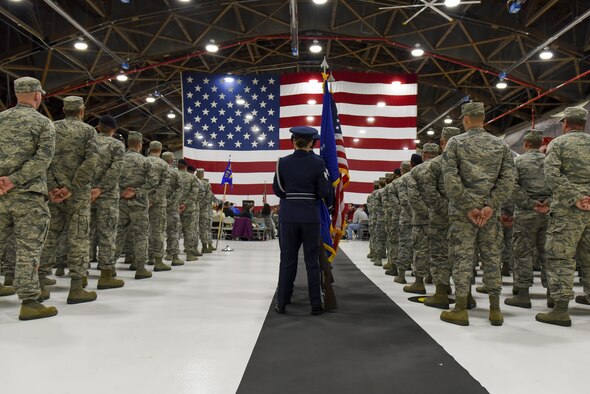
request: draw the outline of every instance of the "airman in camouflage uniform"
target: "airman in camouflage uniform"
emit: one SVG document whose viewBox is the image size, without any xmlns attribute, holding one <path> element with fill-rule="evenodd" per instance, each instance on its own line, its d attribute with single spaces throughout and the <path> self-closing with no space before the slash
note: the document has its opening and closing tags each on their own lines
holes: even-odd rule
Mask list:
<svg viewBox="0 0 590 394">
<path fill-rule="evenodd" d="M 168 193 L 170 179 L 170 175 L 168 163 L 161 159 L 162 145 L 159 141 L 151 141 L 149 147 L 149 153 L 146 159 L 150 162 L 155 179 L 152 180 L 155 186 L 149 193 L 149 219 L 150 223 L 149 232 L 148 266 L 154 264 L 154 272 L 171 270 L 170 266 L 163 263 L 166 222 L 166 216 L 167 202 L 166 197 Z"/>
<path fill-rule="evenodd" d="M 179 248 L 179 237 L 181 229 L 180 216 L 179 208 L 180 204 L 179 200 L 183 192 L 180 182 L 180 177 L 178 169 L 173 166 L 174 156 L 173 152 L 164 152 L 161 157 L 169 166 L 169 171 L 170 179 L 167 197 L 167 207 L 166 212 L 167 218 L 166 235 L 167 233 L 166 246 L 166 260 L 172 260 L 172 266 L 177 266 L 184 265 L 184 261 L 179 258 L 180 249 Z"/>
<path fill-rule="evenodd" d="M 122 252 L 127 237 L 132 237 L 132 246 L 134 259 L 130 268 L 135 271 L 135 279 L 144 279 L 149 278 L 153 275 L 145 267 L 148 258 L 149 224 L 149 195 L 156 186 L 157 177 L 149 160 L 140 153 L 142 148 L 142 134 L 131 130 L 128 136 L 128 149 L 125 154 L 119 182 L 120 193 L 119 210 L 119 219 L 117 229 L 116 249 L 115 256 L 118 258 Z"/>
<path fill-rule="evenodd" d="M 489 319 L 492 325 L 503 325 L 503 318 L 499 305 L 499 297 L 502 285 L 501 274 L 501 228 L 499 218 L 501 204 L 511 195 L 514 183 L 513 159 L 509 149 L 502 140 L 491 135 L 483 128 L 485 115 L 483 103 L 467 103 L 462 106 L 463 123 L 466 133 L 451 138 L 444 152 L 444 173 L 445 189 L 449 198 L 449 211 L 450 221 L 449 236 L 450 258 L 453 263 L 453 280 L 455 284 L 456 298 L 455 310 L 441 313 L 441 319 L 446 322 L 462 325 L 468 325 L 467 302 L 473 271 L 473 259 L 476 245 L 480 250 L 484 273 L 483 281 L 489 292 L 490 308 Z"/>
<path fill-rule="evenodd" d="M 573 282 L 577 259 L 581 268 L 582 280 L 585 295 L 576 297 L 576 302 L 589 305 L 590 283 L 590 166 L 587 161 L 590 156 L 590 136 L 583 131 L 587 120 L 588 112 L 580 108 L 565 108 L 562 126 L 565 134 L 553 140 L 549 145 L 544 164 L 545 175 L 553 196 L 546 243 L 547 275 L 551 297 L 555 303 L 554 309 L 547 313 L 536 314 L 537 321 L 563 326 L 571 326 L 571 319 L 568 312 L 569 300 L 574 299 Z"/>
<path fill-rule="evenodd" d="M 180 217 L 184 242 L 184 249 L 187 256 L 186 261 L 194 261 L 198 260 L 197 251 L 198 241 L 196 237 L 198 233 L 198 198 L 200 187 L 197 178 L 189 172 L 186 161 L 182 159 L 178 161 L 179 181 L 182 189 L 182 193 L 180 197 Z"/>
<path fill-rule="evenodd" d="M 199 223 L 198 238 L 200 238 L 202 246 L 201 253 L 213 253 L 213 248 L 211 242 L 211 219 L 213 195 L 210 184 L 209 184 L 208 180 L 204 179 L 204 169 L 197 169 L 196 174 L 200 183 L 202 194 L 199 195 Z"/>
<path fill-rule="evenodd" d="M 422 196 L 429 209 L 428 234 L 431 272 L 436 291 L 434 295 L 425 299 L 424 305 L 448 310 L 449 304 L 448 295 L 450 291 L 451 263 L 449 259 L 449 251 L 447 238 L 449 225 L 448 206 L 448 200 L 444 185 L 443 162 L 443 156 L 439 155 L 428 162 L 428 167 L 423 179 L 421 178 L 419 184 Z M 440 147 L 444 152 L 447 143 L 450 138 L 460 134 L 460 129 L 453 127 L 444 127 L 441 134 Z"/>
<path fill-rule="evenodd" d="M 541 262 L 543 287 L 547 287 L 545 272 L 545 244 L 547 228 L 549 220 L 549 203 L 551 192 L 544 175 L 544 163 L 545 155 L 538 150 L 542 144 L 542 131 L 531 129 L 525 134 L 524 143 L 525 153 L 515 159 L 516 178 L 515 187 L 512 198 L 515 203 L 515 214 L 513 228 L 513 246 L 514 265 L 513 269 L 514 277 L 514 285 L 518 292 L 516 297 L 506 299 L 504 304 L 531 309 L 531 302 L 528 289 L 533 285 L 533 251 L 537 249 L 537 255 Z"/>
<path fill-rule="evenodd" d="M 46 307 L 38 302 L 41 292 L 37 270 L 39 266 L 41 249 L 47 233 L 50 217 L 46 200 L 48 192 L 46 174 L 55 150 L 55 128 L 49 119 L 37 112 L 42 100 L 43 90 L 39 81 L 28 76 L 14 80 L 14 87 L 18 103 L 15 107 L 0 113 L 0 256 L 4 256 L 4 249 L 11 237 L 16 246 L 15 251 L 16 266 L 14 284 L 18 296 L 22 301 L 19 319 L 28 320 L 43 318 L 57 315 L 56 307 Z"/>
<path fill-rule="evenodd" d="M 379 181 L 374 181 L 373 186 L 374 190 L 367 198 L 366 202 L 369 213 L 369 232 L 370 236 L 369 241 L 369 253 L 366 258 L 372 259 L 376 255 L 375 250 L 375 239 L 373 235 L 377 232 L 376 231 L 377 217 L 375 209 L 375 198 L 376 193 L 379 189 Z"/>
<path fill-rule="evenodd" d="M 382 259 L 386 257 L 386 249 L 387 235 L 385 225 L 386 221 L 384 201 L 384 188 L 386 185 L 386 181 L 385 177 L 379 177 L 379 189 L 375 193 L 374 206 L 373 210 L 376 218 L 376 222 L 374 232 L 371 236 L 374 240 L 374 250 L 375 254 L 371 260 L 375 266 L 382 266 Z"/>
<path fill-rule="evenodd" d="M 424 163 L 416 166 L 411 171 L 408 180 L 408 193 L 410 204 L 412 208 L 412 230 L 413 252 L 413 259 L 415 275 L 415 281 L 412 285 L 406 286 L 402 289 L 406 292 L 420 294 L 425 294 L 426 290 L 424 284 L 424 280 L 430 272 L 430 258 L 428 233 L 429 213 L 429 208 L 424 198 L 425 190 L 424 184 L 427 180 L 430 160 L 438 155 L 439 149 L 438 145 L 432 143 L 428 143 L 423 146 L 422 152 Z"/>
<path fill-rule="evenodd" d="M 119 179 L 125 153 L 125 145 L 113 137 L 117 127 L 115 119 L 108 115 L 101 117 L 97 129 L 99 133 L 97 137 L 98 155 L 91 192 L 91 239 L 97 237 L 98 250 L 97 254 L 98 268 L 102 271 L 98 283 L 98 289 L 118 288 L 124 286 L 124 280 L 113 278 L 115 267 L 115 239 L 119 214 Z"/>
<path fill-rule="evenodd" d="M 392 270 L 392 264 L 390 258 L 390 248 L 389 241 L 393 227 L 392 222 L 392 218 L 394 207 L 392 200 L 389 194 L 390 192 L 390 188 L 389 186 L 394 179 L 394 173 L 386 173 L 385 180 L 386 184 L 382 191 L 382 200 L 384 220 L 385 240 L 385 250 L 386 252 L 385 256 L 388 261 L 383 265 L 383 269 L 388 270 Z"/>
<path fill-rule="evenodd" d="M 83 282 L 86 277 L 89 261 L 90 191 L 98 156 L 95 129 L 82 121 L 84 114 L 84 103 L 81 97 L 69 96 L 63 99 L 65 119 L 54 122 L 56 133 L 56 150 L 47 175 L 50 203 L 51 218 L 48 236 L 41 254 L 41 266 L 39 272 L 44 298 L 49 298 L 49 292 L 43 285 L 43 278 L 51 273 L 55 260 L 57 243 L 61 235 L 65 232 L 67 247 L 67 263 L 71 280 L 71 286 L 67 301 L 70 304 L 90 302 L 96 299 L 96 292 L 88 292 L 83 289 Z"/>
<path fill-rule="evenodd" d="M 391 265 L 390 269 L 386 271 L 386 275 L 397 276 L 398 274 L 397 264 L 399 251 L 399 219 L 401 207 L 397 193 L 397 189 L 394 182 L 401 176 L 401 172 L 399 168 L 396 168 L 394 172 L 394 177 L 390 184 L 386 186 L 387 190 L 387 195 L 389 199 L 389 204 L 391 204 L 391 212 L 389 228 L 387 240 L 387 255 L 388 261 Z"/>
<path fill-rule="evenodd" d="M 412 227 L 411 223 L 412 217 L 412 212 L 408 200 L 407 185 L 407 181 L 410 174 L 411 166 L 409 161 L 403 161 L 400 166 L 402 176 L 394 182 L 397 191 L 397 195 L 400 203 L 399 236 L 398 241 L 399 245 L 398 262 L 397 261 L 398 275 L 394 280 L 397 283 L 406 284 L 405 271 L 409 270 L 411 266 L 413 258 L 412 241 Z"/>
</svg>

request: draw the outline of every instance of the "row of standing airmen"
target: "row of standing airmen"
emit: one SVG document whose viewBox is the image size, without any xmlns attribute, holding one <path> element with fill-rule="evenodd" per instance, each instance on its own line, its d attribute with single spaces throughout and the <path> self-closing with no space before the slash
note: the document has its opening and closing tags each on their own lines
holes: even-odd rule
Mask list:
<svg viewBox="0 0 590 394">
<path fill-rule="evenodd" d="M 150 143 L 148 157 L 141 155 L 143 140 L 142 133 L 129 131 L 127 152 L 124 144 L 113 137 L 117 128 L 116 120 L 109 115 L 102 116 L 96 129 L 83 122 L 85 107 L 81 97 L 70 96 L 63 99 L 65 119 L 53 122 L 37 111 L 45 93 L 37 79 L 25 77 L 13 81 L 18 104 L 0 114 L 0 255 L 5 284 L 0 286 L 0 297 L 16 293 L 22 302 L 19 319 L 30 320 L 57 315 L 57 308 L 41 304 L 51 296 L 48 287 L 56 283 L 50 276 L 55 265 L 57 275 L 64 275 L 64 268 L 68 268 L 71 281 L 67 304 L 77 304 L 97 300 L 96 292 L 85 290 L 91 256 L 96 258 L 100 272 L 97 289 L 122 288 L 124 281 L 116 277 L 115 262 L 125 251 L 125 261 L 135 273 L 135 279 L 147 279 L 153 275 L 145 266 L 154 264 L 154 271 L 167 271 L 172 268 L 162 260 L 171 260 L 173 266 L 184 265 L 180 258 L 179 239 L 182 232 L 187 262 L 197 260 L 199 255 L 212 252 L 211 231 L 212 203 L 216 200 L 202 170 L 196 171 L 181 159 L 174 168 L 174 154 L 162 151 L 162 144 L 156 141 Z M 202 249 L 197 249 L 200 237 Z"/>
<path fill-rule="evenodd" d="M 514 280 L 513 297 L 505 299 L 505 305 L 531 309 L 529 289 L 533 284 L 533 268 L 536 262 L 540 264 L 542 284 L 547 290 L 548 313 L 540 313 L 535 317 L 540 322 L 564 326 L 572 325 L 567 306 L 575 295 L 573 289 L 575 268 L 579 268 L 584 294 L 574 298 L 577 303 L 589 305 L 590 297 L 590 137 L 584 130 L 588 112 L 580 108 L 567 108 L 561 121 L 564 134 L 551 142 L 546 155 L 540 151 L 543 135 L 542 130 L 528 129 L 524 139 L 525 154 L 515 157 L 502 140 L 489 134 L 484 128 L 484 107 L 482 103 L 469 103 L 462 106 L 462 119 L 465 133 L 454 127 L 443 127 L 440 145 L 428 143 L 423 146 L 422 157 L 413 154 L 411 161 L 401 163 L 400 168 L 375 183 L 375 191 L 368 197 L 370 244 L 369 258 L 379 267 L 387 257 L 386 274 L 395 276 L 395 283 L 406 284 L 405 271 L 413 269 L 415 282 L 402 288 L 407 293 L 426 294 L 425 281 L 436 285 L 436 294 L 425 298 L 424 305 L 449 310 L 450 278 L 455 285 L 456 303 L 453 310 L 442 312 L 442 321 L 462 325 L 469 325 L 468 311 L 477 305 L 471 294 L 471 286 L 477 263 L 482 262 L 483 284 L 477 291 L 489 294 L 490 309 L 489 318 L 492 325 L 503 325 L 503 316 L 500 309 L 500 296 L 502 285 L 502 254 L 509 255 L 512 251 Z M 505 263 L 503 271 L 509 270 Z"/>
</svg>

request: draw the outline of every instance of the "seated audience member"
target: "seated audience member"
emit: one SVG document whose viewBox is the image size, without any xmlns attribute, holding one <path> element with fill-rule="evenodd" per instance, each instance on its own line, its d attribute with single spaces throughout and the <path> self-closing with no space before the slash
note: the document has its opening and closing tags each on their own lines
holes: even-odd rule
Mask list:
<svg viewBox="0 0 590 394">
<path fill-rule="evenodd" d="M 234 211 L 230 208 L 230 204 L 227 200 L 223 205 L 223 214 L 227 217 L 234 217 L 235 215 Z"/>
<path fill-rule="evenodd" d="M 240 215 L 240 210 L 233 204 L 235 203 L 230 203 L 230 208 L 233 212 L 235 217 Z"/>
<path fill-rule="evenodd" d="M 255 218 L 252 212 L 252 207 L 250 206 L 246 206 L 244 207 L 243 207 L 242 211 L 239 216 L 242 217 L 247 217 L 251 219 Z"/>
<path fill-rule="evenodd" d="M 349 241 L 350 240 L 352 240 L 353 235 L 353 231 L 357 231 L 361 227 L 360 222 L 363 220 L 368 220 L 368 217 L 364 210 L 360 208 L 357 208 L 354 212 L 352 223 L 351 222 L 348 226 L 347 233 Z"/>
</svg>

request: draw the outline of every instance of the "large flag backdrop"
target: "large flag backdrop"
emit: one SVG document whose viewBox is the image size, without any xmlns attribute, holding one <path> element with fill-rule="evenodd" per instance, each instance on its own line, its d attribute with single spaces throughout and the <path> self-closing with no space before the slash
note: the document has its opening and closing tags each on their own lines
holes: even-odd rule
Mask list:
<svg viewBox="0 0 590 394">
<path fill-rule="evenodd" d="M 292 152 L 289 128 L 299 125 L 309 125 L 320 129 L 322 108 L 322 73 L 272 74 L 251 74 L 235 76 L 182 72 L 184 138 L 183 155 L 195 167 L 204 169 L 216 195 L 223 195 L 222 179 L 230 154 L 233 174 L 233 187 L 226 198 L 239 204 L 244 199 L 254 200 L 257 205 L 261 203 L 265 189 L 265 183 L 272 183 L 277 159 Z M 332 72 L 335 81 L 331 85 L 338 112 L 345 144 L 351 180 L 345 191 L 345 202 L 365 203 L 367 195 L 372 191 L 372 182 L 398 166 L 402 160 L 408 160 L 415 149 L 417 105 L 417 77 L 413 75 L 342 72 Z M 278 203 L 277 198 L 269 194 L 267 200 L 270 205 Z"/>
</svg>

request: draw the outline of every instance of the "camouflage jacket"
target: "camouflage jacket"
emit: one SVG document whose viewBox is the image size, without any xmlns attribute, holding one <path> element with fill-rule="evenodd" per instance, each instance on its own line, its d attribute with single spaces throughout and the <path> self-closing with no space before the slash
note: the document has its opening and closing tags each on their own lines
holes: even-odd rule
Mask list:
<svg viewBox="0 0 590 394">
<path fill-rule="evenodd" d="M 98 153 L 96 141 L 96 130 L 87 124 L 75 118 L 67 118 L 54 122 L 54 126 L 56 131 L 56 147 L 54 156 L 48 171 L 48 188 L 50 190 L 56 187 L 65 187 L 73 193 L 84 190 L 89 190 L 93 178 L 98 157 Z"/>
<path fill-rule="evenodd" d="M 150 204 L 166 204 L 166 199 L 168 192 L 170 180 L 170 175 L 169 166 L 162 158 L 151 155 L 147 155 L 147 159 L 150 163 L 153 169 L 152 173 L 155 178 L 153 180 L 155 187 L 150 192 L 149 194 Z"/>
<path fill-rule="evenodd" d="M 170 207 L 178 207 L 180 198 L 183 192 L 181 183 L 180 182 L 180 174 L 178 170 L 173 167 L 169 167 L 169 184 L 167 196 L 166 195 L 167 201 L 167 205 Z"/>
<path fill-rule="evenodd" d="M 211 210 L 212 192 L 209 183 L 203 180 L 196 178 L 199 186 L 198 206 L 201 213 L 207 214 Z"/>
<path fill-rule="evenodd" d="M 15 186 L 9 193 L 32 192 L 47 195 L 47 171 L 53 157 L 55 148 L 55 131 L 54 126 L 48 118 L 42 115 L 30 105 L 24 104 L 18 104 L 13 108 L 0 112 L 0 176 L 8 176 Z"/>
<path fill-rule="evenodd" d="M 149 204 L 149 196 L 151 192 L 156 186 L 157 176 L 154 172 L 153 167 L 148 159 L 135 150 L 130 149 L 125 153 L 119 183 L 121 192 L 130 187 L 135 190 L 135 198 L 128 202 L 147 207 Z"/>
<path fill-rule="evenodd" d="M 386 186 L 387 191 L 387 195 L 391 209 L 391 216 L 393 220 L 399 220 L 399 216 L 401 208 L 399 200 L 395 183 L 394 183 L 397 179 L 397 178 Z"/>
<path fill-rule="evenodd" d="M 193 211 L 198 210 L 198 196 L 200 189 L 197 178 L 193 175 L 183 170 L 178 170 L 179 179 L 179 183 L 182 190 L 179 200 L 180 204 L 186 205 L 186 211 Z"/>
<path fill-rule="evenodd" d="M 367 196 L 366 205 L 367 203 L 367 208 L 369 212 L 369 219 L 370 221 L 375 220 L 377 219 L 373 215 L 374 203 L 375 197 L 373 193 L 372 193 Z"/>
<path fill-rule="evenodd" d="M 582 131 L 571 131 L 555 139 L 549 144 L 547 155 L 544 161 L 544 169 L 547 182 L 553 194 L 553 202 L 551 207 L 552 211 L 556 209 L 571 208 L 581 197 L 590 195 L 590 166 L 587 161 L 590 156 L 590 136 Z"/>
<path fill-rule="evenodd" d="M 445 186 L 449 199 L 449 214 L 463 214 L 474 208 L 491 207 L 497 215 L 502 203 L 511 195 L 514 185 L 514 165 L 512 155 L 507 145 L 500 139 L 491 135 L 484 128 L 472 128 L 465 133 L 452 137 L 449 141 L 443 154 L 444 162 L 443 166 Z"/>
<path fill-rule="evenodd" d="M 410 223 L 412 219 L 412 210 L 409 202 L 408 189 L 408 182 L 410 175 L 410 171 L 401 176 L 397 186 L 398 196 L 401 208 L 400 215 L 400 220 L 406 223 Z"/>
<path fill-rule="evenodd" d="M 430 160 L 427 164 L 428 166 L 421 183 L 421 193 L 425 203 L 429 208 L 429 216 L 431 217 L 448 216 L 448 200 L 444 184 L 444 177 L 442 165 L 443 163 L 443 159 L 442 154 Z"/>
<path fill-rule="evenodd" d="M 428 224 L 429 216 L 429 208 L 423 197 L 424 184 L 430 160 L 413 168 L 410 173 L 407 183 L 407 191 L 410 205 L 412 209 L 412 225 L 423 225 Z"/>
<path fill-rule="evenodd" d="M 96 138 L 98 150 L 98 157 L 94 173 L 94 178 L 92 182 L 92 188 L 100 188 L 102 192 L 99 198 L 119 198 L 119 179 L 123 163 L 125 152 L 125 148 L 123 143 L 115 139 L 104 134 L 100 133 Z"/>
<path fill-rule="evenodd" d="M 545 177 L 544 166 L 545 155 L 538 150 L 534 149 L 526 152 L 515 159 L 516 178 L 515 179 L 515 188 L 513 192 L 512 199 L 519 209 L 530 210 L 534 208 L 536 201 L 546 201 L 550 199 L 551 195 L 551 191 Z"/>
</svg>

